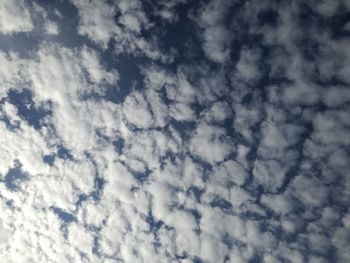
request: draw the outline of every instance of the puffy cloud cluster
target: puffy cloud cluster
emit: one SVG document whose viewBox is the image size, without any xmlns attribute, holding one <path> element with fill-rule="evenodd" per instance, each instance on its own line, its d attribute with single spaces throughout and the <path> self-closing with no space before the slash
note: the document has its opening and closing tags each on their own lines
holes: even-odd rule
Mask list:
<svg viewBox="0 0 350 263">
<path fill-rule="evenodd" d="M 137 54 L 154 59 L 165 61 L 171 59 L 171 56 L 164 55 L 157 47 L 156 43 L 152 39 L 148 40 L 142 34 L 143 30 L 148 30 L 154 26 L 149 20 L 145 12 L 141 1 L 137 0 L 126 0 L 108 3 L 108 1 L 95 1 L 71 0 L 78 10 L 79 18 L 79 23 L 78 30 L 79 34 L 84 35 L 104 49 L 107 49 L 111 42 L 114 46 L 114 50 L 117 54 L 126 53 Z"/>
<path fill-rule="evenodd" d="M 2 0 L 0 3 L 0 36 L 4 39 L 8 38 L 15 37 L 21 34 L 29 34 L 35 32 L 40 39 L 40 35 L 57 35 L 59 32 L 59 28 L 56 22 L 52 20 L 53 16 L 49 16 L 48 11 L 34 1 L 18 0 L 14 0 L 8 1 Z"/>
<path fill-rule="evenodd" d="M 201 11 L 197 18 L 199 26 L 203 29 L 203 49 L 207 57 L 213 61 L 218 63 L 222 63 L 228 60 L 230 56 L 230 49 L 232 38 L 232 34 L 227 26 L 225 22 L 225 18 L 231 15 L 231 8 L 234 4 L 234 1 L 221 0 L 219 1 L 210 1 L 209 4 L 203 6 Z"/>
<path fill-rule="evenodd" d="M 269 262 L 350 262 L 350 218 L 349 137 L 349 28 L 345 18 L 350 7 L 346 1 L 283 1 L 275 2 L 210 0 L 196 3 L 184 0 L 164 1 L 87 1 L 73 0 L 50 8 L 26 1 L 0 2 L 1 19 L 15 15 L 22 18 L 11 24 L 0 22 L 0 31 L 5 35 L 23 31 L 31 38 L 39 38 L 38 44 L 26 53 L 14 47 L 0 50 L 0 257 L 5 262 Z M 71 7 L 76 7 L 77 44 L 71 46 L 53 36 L 69 32 L 63 22 Z M 183 46 L 174 39 L 167 39 L 170 30 L 183 30 L 183 23 L 196 31 L 192 36 L 183 36 Z M 39 29 L 52 36 L 43 40 L 32 32 Z M 185 48 L 194 55 L 189 59 L 183 58 L 181 51 Z M 131 68 L 137 72 L 124 72 L 122 67 Z"/>
<path fill-rule="evenodd" d="M 34 26 L 33 27 L 33 22 L 32 18 L 25 1 L 23 0 L 16 0 L 12 1 L 0 1 L 0 11 L 1 15 L 0 24 L 0 32 L 4 34 L 10 34 L 20 32 L 27 32 L 32 30 Z"/>
</svg>

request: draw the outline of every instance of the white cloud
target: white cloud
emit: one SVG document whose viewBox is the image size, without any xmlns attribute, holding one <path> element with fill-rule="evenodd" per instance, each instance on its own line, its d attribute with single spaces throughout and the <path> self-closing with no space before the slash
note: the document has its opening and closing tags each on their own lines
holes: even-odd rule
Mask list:
<svg viewBox="0 0 350 263">
<path fill-rule="evenodd" d="M 8 129 L 2 121 L 0 124 L 0 130 L 2 135 L 0 139 L 0 154 L 2 161 L 0 167 L 0 173 L 4 175 L 7 173 L 10 168 L 14 166 L 15 160 L 19 160 L 22 165 L 23 170 L 28 172 L 32 174 L 40 173 L 44 173 L 48 171 L 49 167 L 47 164 L 43 163 L 42 159 L 45 154 L 49 154 L 52 150 L 47 145 L 45 140 L 42 136 L 38 131 L 22 122 L 20 129 L 12 131 Z"/>
<path fill-rule="evenodd" d="M 68 232 L 68 240 L 71 245 L 70 250 L 77 250 L 72 253 L 77 255 L 75 255 L 77 262 L 85 262 L 84 257 L 88 257 L 87 258 L 91 257 L 93 244 L 93 236 L 82 226 L 75 223 L 73 223 L 69 225 Z"/>
<path fill-rule="evenodd" d="M 21 32 L 28 32 L 32 31 L 34 27 L 33 22 L 31 15 L 29 11 L 29 7 L 24 0 L 16 0 L 8 1 L 2 0 L 0 3 L 0 33 L 5 34 L 11 34 Z"/>
<path fill-rule="evenodd" d="M 171 61 L 173 57 L 161 53 L 158 49 L 156 43 L 147 40 L 140 34 L 142 29 L 147 29 L 152 26 L 143 10 L 142 2 L 137 0 L 133 1 L 123 1 L 112 3 L 105 1 L 96 1 L 96 0 L 88 2 L 80 0 L 72 0 L 73 4 L 78 8 L 79 16 L 79 26 L 78 28 L 79 34 L 86 36 L 102 48 L 107 49 L 112 40 L 115 40 L 114 50 L 116 54 L 127 53 L 137 56 L 144 55 L 154 60 Z"/>
<path fill-rule="evenodd" d="M 0 249 L 4 250 L 3 249 L 4 245 L 8 244 L 9 234 L 7 228 L 6 230 L 0 221 Z"/>
<path fill-rule="evenodd" d="M 115 25 L 113 17 L 115 16 L 116 12 L 115 7 L 111 6 L 104 1 L 90 1 L 88 2 L 80 0 L 74 0 L 73 3 L 77 6 L 79 14 L 79 25 L 78 30 L 81 35 L 86 35 L 92 40 L 103 47 L 103 48 L 107 48 L 108 44 L 110 40 L 120 29 Z"/>
<path fill-rule="evenodd" d="M 222 63 L 229 59 L 230 51 L 229 47 L 231 40 L 231 36 L 228 29 L 225 25 L 223 20 L 227 13 L 228 9 L 232 3 L 229 1 L 223 0 L 218 1 L 211 1 L 207 6 L 203 7 L 202 11 L 198 19 L 198 23 L 204 30 L 203 38 L 204 38 L 203 48 L 205 53 L 208 58 L 218 63 Z"/>
<path fill-rule="evenodd" d="M 0 97 L 5 97 L 9 89 L 17 89 L 27 83 L 27 75 L 25 71 L 25 61 L 19 57 L 17 53 L 11 52 L 7 53 L 0 51 L 0 63 L 7 66 L 1 67 L 0 72 Z"/>
<path fill-rule="evenodd" d="M 125 100 L 123 106 L 123 112 L 127 122 L 128 122 L 134 125 L 139 128 L 149 128 L 152 126 L 154 121 L 151 113 L 149 110 L 148 102 L 147 102 L 142 93 L 138 92 L 134 92 L 134 93 L 129 94 Z"/>
<path fill-rule="evenodd" d="M 124 14 L 121 19 L 121 23 L 132 31 L 136 33 L 140 33 L 141 29 L 141 25 L 140 22 L 138 18 L 132 14 Z"/>
<path fill-rule="evenodd" d="M 212 105 L 210 109 L 206 112 L 205 117 L 205 119 L 209 121 L 210 122 L 222 122 L 232 117 L 232 111 L 229 106 L 227 102 L 223 101 L 224 102 L 217 102 Z"/>
<path fill-rule="evenodd" d="M 258 51 L 254 50 L 243 49 L 240 54 L 240 58 L 236 66 L 236 73 L 240 79 L 249 83 L 258 79 L 260 75 L 260 72 L 258 64 L 260 55 Z"/>
<path fill-rule="evenodd" d="M 224 129 L 213 126 L 210 126 L 206 124 L 200 124 L 197 128 L 191 140 L 189 150 L 190 148 L 191 153 L 197 156 L 203 160 L 211 164 L 222 161 L 231 153 L 234 152 L 234 146 L 233 144 L 226 135 Z"/>
<path fill-rule="evenodd" d="M 291 200 L 289 200 L 288 196 L 282 195 L 264 195 L 262 198 L 262 203 L 266 205 L 278 213 L 281 213 L 282 215 L 287 214 L 291 211 L 293 207 L 292 208 Z M 285 227 L 289 228 L 288 222 L 285 222 Z"/>
<path fill-rule="evenodd" d="M 176 23 L 184 14 L 178 12 L 182 0 L 146 4 L 156 13 L 148 14 L 142 1 L 77 1 L 73 4 L 78 8 L 78 32 L 95 43 L 66 48 L 53 37 L 35 47 L 26 54 L 0 50 L 0 211 L 0 258 L 8 262 L 191 262 L 199 259 L 205 262 L 246 262 L 257 260 L 268 262 L 326 262 L 326 254 L 341 262 L 348 262 L 350 218 L 344 208 L 348 206 L 350 181 L 347 175 L 349 170 L 348 101 L 348 71 L 347 41 L 330 37 L 328 33 L 318 35 L 311 21 L 309 37 L 318 43 L 319 55 L 313 60 L 306 57 L 304 47 L 299 46 L 303 31 L 296 21 L 301 11 L 298 3 L 271 4 L 278 14 L 276 27 L 259 20 L 269 5 L 249 2 L 237 6 L 236 16 L 227 17 L 232 1 L 210 1 L 208 5 L 198 4 L 199 9 L 189 11 L 191 18 L 194 13 L 202 32 L 204 54 L 217 64 L 194 61 L 185 65 L 180 60 L 169 67 L 151 60 L 171 61 L 171 55 L 164 55 L 157 47 L 157 39 L 150 41 L 140 33 L 149 32 L 160 24 Z M 147 57 L 137 61 L 143 79 L 137 89 L 124 90 L 119 104 L 105 100 L 108 88 L 119 92 L 119 74 L 105 58 L 111 41 L 117 54 Z M 23 17 L 6 34 L 33 30 L 20 24 L 28 12 L 20 6 L 25 2 L 17 1 L 19 6 L 1 3 L 1 12 L 23 12 Z M 334 15 L 339 5 L 324 1 L 311 7 L 326 18 Z M 230 46 L 233 39 L 239 40 L 262 33 L 262 39 L 233 51 Z M 26 111 L 39 110 L 43 104 L 49 113 L 39 118 L 41 127 L 34 128 Z M 27 91 L 33 95 L 33 100 L 26 104 L 9 96 L 10 90 Z M 33 5 L 33 14 L 42 13 L 44 30 L 52 11 Z M 230 35 L 228 30 L 240 22 L 245 34 Z M 9 172 L 13 167 L 23 173 L 24 179 L 12 178 Z M 16 182 L 15 190 L 8 186 L 8 180 Z M 229 54 L 237 54 L 237 61 L 231 61 Z M 159 23 L 153 21 L 153 15 L 162 17 Z M 64 157 L 62 146 L 69 156 Z M 59 32 L 52 27 L 50 33 Z M 62 22 L 65 15 L 62 8 Z"/>
<path fill-rule="evenodd" d="M 232 160 L 227 160 L 229 161 L 224 162 L 220 168 L 222 168 L 219 170 L 224 170 L 222 169 L 223 167 L 225 171 L 230 179 L 231 180 L 233 180 L 236 184 L 240 186 L 243 185 L 246 180 L 248 176 L 248 174 L 247 172 L 240 163 L 237 162 Z"/>
<path fill-rule="evenodd" d="M 52 35 L 58 35 L 59 33 L 59 28 L 57 24 L 58 23 L 56 23 L 52 21 L 48 21 L 44 26 L 47 34 Z"/>
<path fill-rule="evenodd" d="M 286 171 L 286 169 L 278 162 L 274 160 L 264 161 L 259 161 L 259 160 L 255 162 L 253 172 L 255 179 L 256 182 L 264 187 L 266 191 L 275 191 L 279 188 L 281 187 L 285 177 Z"/>
<path fill-rule="evenodd" d="M 190 121 L 194 119 L 195 115 L 195 114 L 192 109 L 188 105 L 180 103 L 176 103 L 171 105 L 169 111 L 170 116 L 176 120 L 181 121 Z"/>
<path fill-rule="evenodd" d="M 119 75 L 115 72 L 107 72 L 100 64 L 96 53 L 84 47 L 79 51 L 67 49 L 52 45 L 43 45 L 39 50 L 36 59 L 28 61 L 28 77 L 32 84 L 34 95 L 34 100 L 39 102 L 52 101 L 54 108 L 52 116 L 56 131 L 68 148 L 75 151 L 76 154 L 80 154 L 86 149 L 93 146 L 96 142 L 96 129 L 104 130 L 109 136 L 116 126 L 112 125 L 118 123 L 119 107 L 111 103 L 101 104 L 101 107 L 94 108 L 99 105 L 93 101 L 87 102 L 80 101 L 83 96 L 88 96 L 92 93 L 103 94 L 104 90 L 102 83 L 115 84 Z M 111 121 L 111 126 L 107 127 L 107 120 Z M 93 84 L 89 84 L 90 80 Z"/>
<path fill-rule="evenodd" d="M 169 111 L 168 106 L 164 101 L 160 93 L 152 89 L 149 89 L 145 94 L 149 103 L 149 105 L 153 114 L 154 122 L 154 126 L 157 127 L 163 127 L 167 124 L 169 117 Z"/>
</svg>

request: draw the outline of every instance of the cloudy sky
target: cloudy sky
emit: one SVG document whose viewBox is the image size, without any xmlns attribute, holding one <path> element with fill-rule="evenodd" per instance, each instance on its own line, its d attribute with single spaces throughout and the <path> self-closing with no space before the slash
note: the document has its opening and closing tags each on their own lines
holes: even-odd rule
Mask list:
<svg viewBox="0 0 350 263">
<path fill-rule="evenodd" d="M 111 263 L 115 262 L 142 263 L 199 263 L 350 262 L 350 2 L 346 0 L 245 0 L 0 0 L 0 263 Z"/>
</svg>

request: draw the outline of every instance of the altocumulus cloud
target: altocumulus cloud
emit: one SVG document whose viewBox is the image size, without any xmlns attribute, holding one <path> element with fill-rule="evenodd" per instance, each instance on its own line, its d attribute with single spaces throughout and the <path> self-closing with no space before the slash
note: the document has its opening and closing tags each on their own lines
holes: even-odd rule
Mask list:
<svg viewBox="0 0 350 263">
<path fill-rule="evenodd" d="M 350 149 L 350 3 L 345 0 L 244 1 L 140 0 L 60 0 L 54 1 L 0 0 L 0 262 L 87 262 L 180 262 L 184 263 L 255 262 L 350 262 Z"/>
</svg>

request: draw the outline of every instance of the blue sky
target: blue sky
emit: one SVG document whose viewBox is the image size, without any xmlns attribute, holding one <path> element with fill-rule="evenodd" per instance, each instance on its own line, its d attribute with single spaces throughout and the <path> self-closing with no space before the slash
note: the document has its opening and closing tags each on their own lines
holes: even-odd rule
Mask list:
<svg viewBox="0 0 350 263">
<path fill-rule="evenodd" d="M 131 262 L 231 263 L 248 262 L 350 262 L 350 179 L 349 175 L 350 139 L 350 3 L 345 0 L 274 1 L 202 0 L 56 0 L 52 1 L 0 0 L 0 262 L 90 262 L 94 263 Z"/>
</svg>

